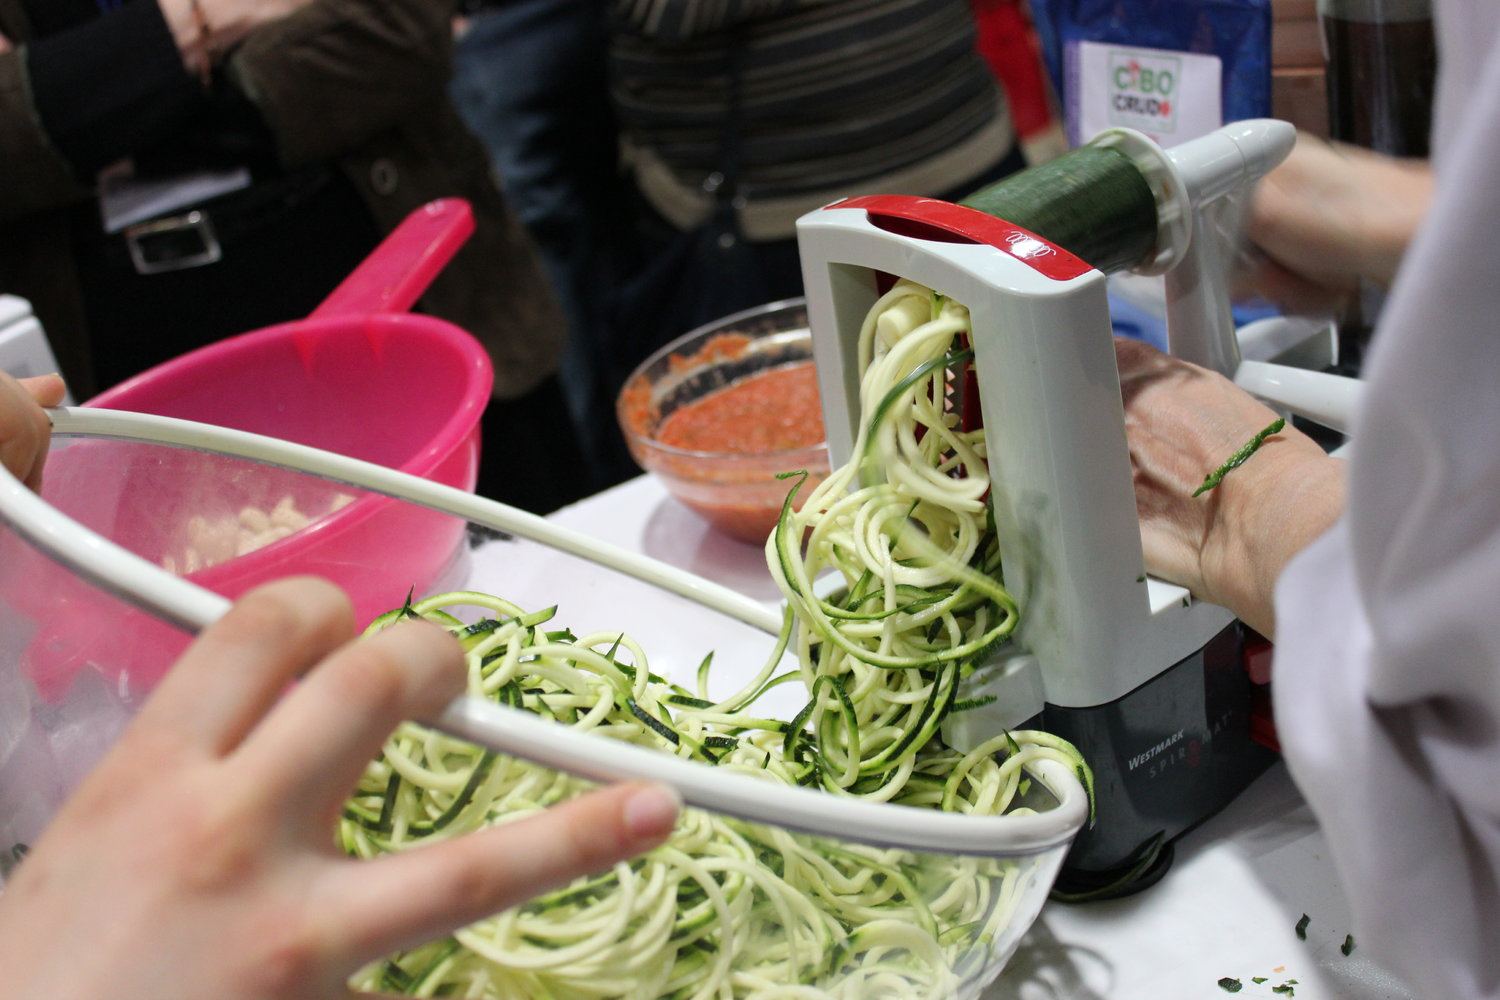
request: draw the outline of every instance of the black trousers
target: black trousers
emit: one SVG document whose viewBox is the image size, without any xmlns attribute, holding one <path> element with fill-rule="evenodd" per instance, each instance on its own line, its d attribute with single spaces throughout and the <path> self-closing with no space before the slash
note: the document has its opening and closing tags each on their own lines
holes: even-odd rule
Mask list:
<svg viewBox="0 0 1500 1000">
<path fill-rule="evenodd" d="M 200 206 L 215 227 L 224 253 L 221 260 L 203 266 L 148 275 L 136 274 L 124 236 L 102 234 L 95 204 L 83 205 L 73 220 L 73 250 L 82 288 L 97 388 L 102 390 L 176 356 L 235 334 L 307 316 L 381 240 L 381 234 L 357 190 L 338 170 L 322 169 L 220 197 Z"/>
</svg>

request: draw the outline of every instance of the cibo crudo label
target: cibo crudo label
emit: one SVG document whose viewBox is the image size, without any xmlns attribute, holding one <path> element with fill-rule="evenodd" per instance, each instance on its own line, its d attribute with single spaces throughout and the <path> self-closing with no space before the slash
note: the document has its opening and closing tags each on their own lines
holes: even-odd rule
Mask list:
<svg viewBox="0 0 1500 1000">
<path fill-rule="evenodd" d="M 1075 84 L 1068 116 L 1072 142 L 1079 143 L 1110 127 L 1135 128 L 1167 147 L 1204 135 L 1222 125 L 1222 65 L 1218 56 L 1081 41 L 1070 52 Z"/>
</svg>

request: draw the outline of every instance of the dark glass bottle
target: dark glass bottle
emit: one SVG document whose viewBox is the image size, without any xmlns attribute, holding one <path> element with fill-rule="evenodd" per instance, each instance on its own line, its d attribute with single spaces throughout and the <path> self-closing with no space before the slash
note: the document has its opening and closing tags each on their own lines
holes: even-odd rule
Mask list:
<svg viewBox="0 0 1500 1000">
<path fill-rule="evenodd" d="M 1428 157 L 1437 64 L 1437 54 L 1431 0 L 1317 0 L 1327 64 L 1327 85 L 1330 137 L 1398 157 Z M 1384 296 L 1379 289 L 1362 284 L 1361 293 L 1339 319 L 1340 369 L 1357 375 Z"/>
<path fill-rule="evenodd" d="M 1395 156 L 1426 157 L 1429 151 L 1437 56 L 1430 0 L 1319 0 L 1318 7 L 1328 64 L 1327 83 L 1331 137 Z"/>
</svg>

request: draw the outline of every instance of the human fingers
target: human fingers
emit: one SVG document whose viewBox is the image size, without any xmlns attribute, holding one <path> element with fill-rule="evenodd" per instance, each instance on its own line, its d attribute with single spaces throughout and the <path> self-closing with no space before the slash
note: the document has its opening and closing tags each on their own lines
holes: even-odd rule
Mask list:
<svg viewBox="0 0 1500 1000">
<path fill-rule="evenodd" d="M 1286 312 L 1309 316 L 1334 314 L 1340 311 L 1357 290 L 1357 280 L 1353 278 L 1315 280 L 1286 267 L 1273 259 L 1262 256 L 1257 259 L 1254 265 L 1241 279 L 1242 285 Z"/>
<path fill-rule="evenodd" d="M 1138 342 L 1116 337 L 1115 343 L 1128 434 L 1133 441 L 1156 442 L 1161 446 L 1155 450 L 1167 458 L 1178 452 L 1195 463 L 1215 458 L 1227 447 L 1232 450 L 1276 417 L 1274 412 L 1223 376 Z"/>
<path fill-rule="evenodd" d="M 327 659 L 275 708 L 243 745 L 238 755 L 246 783 L 257 789 L 280 809 L 305 819 L 304 829 L 327 842 L 328 826 L 365 769 L 399 722 L 430 717 L 463 691 L 466 678 L 460 645 L 443 629 L 423 621 L 404 621 L 371 637 L 348 644 Z"/>
<path fill-rule="evenodd" d="M 1123 401 L 1128 421 L 1138 406 L 1137 401 L 1141 394 L 1155 389 L 1162 383 L 1186 378 L 1198 370 L 1141 341 L 1116 336 L 1114 340 Z"/>
<path fill-rule="evenodd" d="M 1236 449 L 1273 419 L 1275 415 L 1218 375 L 1138 343 L 1117 340 L 1125 413 L 1125 426 L 1146 567 L 1151 574 L 1186 586 L 1201 598 L 1208 598 L 1212 583 L 1201 571 L 1201 555 L 1220 517 L 1220 495 L 1192 496 L 1206 476 Z"/>
<path fill-rule="evenodd" d="M 1170 472 L 1164 475 L 1143 463 L 1135 464 L 1134 473 L 1143 560 L 1148 573 L 1155 577 L 1186 587 L 1201 599 L 1214 600 L 1203 571 L 1202 554 L 1209 541 L 1210 526 L 1219 515 L 1220 496 L 1216 493 L 1199 498 L 1200 510 L 1187 510 L 1178 500 L 1184 491 Z"/>
<path fill-rule="evenodd" d="M 40 486 L 42 466 L 50 437 L 51 426 L 46 414 L 22 384 L 7 375 L 0 373 L 0 464 L 29 487 L 36 490 Z"/>
<path fill-rule="evenodd" d="M 66 390 L 64 382 L 58 374 L 48 374 L 19 380 L 21 385 L 38 405 L 45 407 L 59 406 L 64 398 Z M 49 419 L 40 445 L 33 460 L 32 470 L 25 480 L 27 486 L 40 495 L 42 487 L 44 468 L 50 445 L 51 425 Z"/>
<path fill-rule="evenodd" d="M 1143 341 L 1117 336 L 1114 339 L 1118 367 L 1123 381 L 1147 369 L 1159 367 L 1167 356 L 1162 352 Z"/>
<path fill-rule="evenodd" d="M 599 872 L 658 845 L 672 832 L 682 805 L 674 790 L 658 785 L 628 784 L 599 790 L 522 819 L 436 844 L 373 860 L 345 862 L 326 887 L 338 904 L 324 909 L 337 921 L 327 929 L 352 965 L 441 936 L 579 877 Z"/>
<path fill-rule="evenodd" d="M 132 728 L 158 735 L 173 734 L 173 738 L 214 756 L 230 753 L 245 738 L 282 694 L 289 684 L 354 634 L 352 607 L 341 590 L 324 580 L 306 577 L 278 581 L 247 593 L 224 616 L 201 634 L 166 676 Z"/>
<path fill-rule="evenodd" d="M 1431 172 L 1423 162 L 1399 160 L 1355 147 L 1300 136 L 1291 156 L 1257 186 L 1247 217 L 1247 233 L 1256 246 L 1285 271 L 1323 293 L 1310 305 L 1323 308 L 1340 303 L 1362 278 L 1388 286 L 1431 201 Z M 1305 308 L 1308 288 L 1279 291 L 1279 301 Z M 1272 272 L 1269 281 L 1282 277 Z"/>
<path fill-rule="evenodd" d="M 60 405 L 65 395 L 65 384 L 60 376 L 56 374 L 45 375 L 19 379 L 20 383 L 38 404 L 44 407 L 50 407 Z"/>
</svg>

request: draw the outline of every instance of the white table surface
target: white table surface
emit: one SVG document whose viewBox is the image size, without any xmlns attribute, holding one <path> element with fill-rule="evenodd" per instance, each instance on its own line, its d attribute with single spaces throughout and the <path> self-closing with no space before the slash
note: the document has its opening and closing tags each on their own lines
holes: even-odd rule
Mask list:
<svg viewBox="0 0 1500 1000">
<path fill-rule="evenodd" d="M 1277 765 L 1220 814 L 1178 841 L 1176 863 L 1160 884 L 1130 899 L 1078 906 L 1049 903 L 1001 979 L 985 994 L 987 1000 L 1210 1000 L 1229 996 L 1216 985 L 1221 976 L 1241 979 L 1240 999 L 1277 998 L 1271 987 L 1296 978 L 1296 1000 L 1410 1000 L 1413 996 L 1358 948 L 1347 958 L 1339 951 L 1346 934 L 1354 931 L 1325 839 L 1283 765 Z M 623 629 L 643 644 L 655 671 L 687 679 L 707 649 L 715 650 L 715 691 L 759 666 L 771 643 L 763 635 L 669 594 L 529 543 L 500 541 L 477 550 L 470 581 L 534 608 L 559 603 L 558 619 L 579 633 Z M 626 548 L 641 551 L 771 603 L 779 598 L 760 549 L 725 538 L 667 495 L 656 479 L 641 477 L 555 513 L 553 520 Z M 1305 942 L 1297 939 L 1293 928 L 1304 912 L 1311 917 Z M 775 711 L 795 712 L 799 700 L 788 691 L 789 705 L 767 705 Z"/>
</svg>

